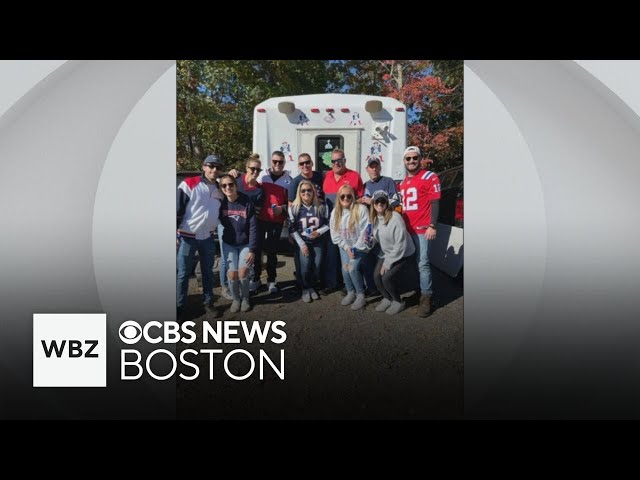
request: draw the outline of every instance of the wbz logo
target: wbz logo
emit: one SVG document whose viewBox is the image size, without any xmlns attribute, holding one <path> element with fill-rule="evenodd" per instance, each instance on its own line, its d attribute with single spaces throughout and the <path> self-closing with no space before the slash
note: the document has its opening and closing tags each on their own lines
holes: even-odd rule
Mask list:
<svg viewBox="0 0 640 480">
<path fill-rule="evenodd" d="M 33 321 L 33 387 L 106 387 L 106 314 L 34 314 Z"/>
<path fill-rule="evenodd" d="M 64 355 L 65 347 L 67 340 L 62 340 L 60 345 L 54 340 L 51 341 L 50 345 L 47 345 L 45 340 L 41 340 L 41 341 L 46 357 L 49 359 L 54 352 L 59 359 Z M 78 340 L 68 340 L 68 357 L 73 358 L 78 358 L 83 356 L 83 352 L 82 348 L 83 342 Z M 90 346 L 90 348 L 84 352 L 84 357 L 89 358 L 99 358 L 98 353 L 91 353 L 98 344 L 98 340 L 87 340 L 83 343 Z"/>
</svg>

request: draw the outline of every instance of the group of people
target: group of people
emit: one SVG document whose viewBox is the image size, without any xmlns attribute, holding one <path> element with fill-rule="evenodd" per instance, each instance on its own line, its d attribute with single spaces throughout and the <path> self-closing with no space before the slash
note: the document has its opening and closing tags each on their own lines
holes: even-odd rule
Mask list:
<svg viewBox="0 0 640 480">
<path fill-rule="evenodd" d="M 417 315 L 425 317 L 431 313 L 431 274 L 428 257 L 429 244 L 436 236 L 441 184 L 436 174 L 421 167 L 421 149 L 411 145 L 402 154 L 406 175 L 398 187 L 392 179 L 381 175 L 380 158 L 368 157 L 366 171 L 370 178 L 364 183 L 359 173 L 347 168 L 344 150 L 337 148 L 331 152 L 331 170 L 324 175 L 314 170 L 311 156 L 305 152 L 298 156 L 299 175 L 294 178 L 285 169 L 285 157 L 281 151 L 272 152 L 269 168 L 263 169 L 259 154 L 253 154 L 246 162 L 246 171 L 242 174 L 234 169 L 226 173 L 220 157 L 214 154 L 204 158 L 201 176 L 187 178 L 178 186 L 177 205 L 177 308 L 179 318 L 185 305 L 191 264 L 196 251 L 200 254 L 204 307 L 215 315 L 212 271 L 215 253 L 213 234 L 217 228 L 220 245 L 220 279 L 223 296 L 231 300 L 231 312 L 251 310 L 250 295 L 261 286 L 263 251 L 267 257 L 267 288 L 270 294 L 277 293 L 277 248 L 284 222 L 288 218 L 290 242 L 294 245 L 296 276 L 301 292 L 302 301 L 308 303 L 341 288 L 338 277 L 340 270 L 346 293 L 340 304 L 358 310 L 365 306 L 367 293 L 381 295 L 382 299 L 375 307 L 376 311 L 393 315 L 406 308 L 401 296 L 411 262 L 416 262 L 419 273 L 420 304 Z"/>
</svg>

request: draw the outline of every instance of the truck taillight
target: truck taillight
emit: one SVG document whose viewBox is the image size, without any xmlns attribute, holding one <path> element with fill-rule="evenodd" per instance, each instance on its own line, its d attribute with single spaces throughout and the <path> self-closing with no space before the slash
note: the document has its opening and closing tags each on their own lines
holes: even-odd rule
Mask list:
<svg viewBox="0 0 640 480">
<path fill-rule="evenodd" d="M 402 107 L 396 107 L 396 109 L 395 110 L 399 112 L 402 112 L 406 110 Z"/>
<path fill-rule="evenodd" d="M 311 108 L 311 112 L 316 113 L 320 113 L 320 110 L 321 109 L 317 108 L 313 107 L 315 108 Z"/>
<path fill-rule="evenodd" d="M 456 200 L 455 215 L 455 221 L 456 225 L 462 226 L 464 217 L 463 206 L 463 197 L 461 197 Z"/>
<path fill-rule="evenodd" d="M 267 110 L 263 108 L 259 108 L 258 107 L 257 112 L 261 113 L 265 113 L 266 111 Z"/>
<path fill-rule="evenodd" d="M 341 108 L 341 112 L 346 113 L 350 112 L 349 111 L 349 108 Z"/>
</svg>

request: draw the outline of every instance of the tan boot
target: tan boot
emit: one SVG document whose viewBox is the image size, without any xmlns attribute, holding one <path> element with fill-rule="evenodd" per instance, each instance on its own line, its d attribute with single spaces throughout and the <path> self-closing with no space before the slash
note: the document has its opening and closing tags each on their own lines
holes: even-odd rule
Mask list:
<svg viewBox="0 0 640 480">
<path fill-rule="evenodd" d="M 428 317 L 431 313 L 431 307 L 432 309 L 431 300 L 431 295 L 427 295 L 423 294 L 420 299 L 420 303 L 418 311 L 418 317 Z"/>
</svg>

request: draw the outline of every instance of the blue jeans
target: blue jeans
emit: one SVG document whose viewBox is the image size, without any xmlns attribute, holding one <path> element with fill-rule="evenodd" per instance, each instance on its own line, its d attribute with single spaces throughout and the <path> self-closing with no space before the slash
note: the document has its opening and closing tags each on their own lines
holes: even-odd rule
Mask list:
<svg viewBox="0 0 640 480">
<path fill-rule="evenodd" d="M 203 288 L 203 303 L 206 304 L 213 302 L 213 268 L 215 253 L 215 242 L 212 235 L 207 240 L 198 240 L 186 237 L 180 237 L 180 243 L 177 254 L 177 307 L 185 307 L 188 290 L 188 285 L 192 262 L 196 252 L 199 252 L 202 276 Z"/>
<path fill-rule="evenodd" d="M 242 245 L 238 246 L 230 245 L 223 242 L 224 250 L 226 257 L 226 264 L 228 271 L 238 271 L 244 268 L 248 268 L 245 259 L 249 252 L 249 244 Z M 249 271 L 249 276 L 251 274 Z"/>
<path fill-rule="evenodd" d="M 420 280 L 420 289 L 422 295 L 432 295 L 432 279 L 428 255 L 429 243 L 423 232 L 420 234 L 410 234 L 416 249 L 415 256 L 417 261 Z"/>
<path fill-rule="evenodd" d="M 354 258 L 350 259 L 347 253 L 344 249 L 339 249 L 342 266 L 342 274 L 346 288 L 348 292 L 355 290 L 357 294 L 364 293 L 364 282 L 362 274 L 360 270 L 360 264 L 366 253 L 356 250 Z"/>
<path fill-rule="evenodd" d="M 226 258 L 223 247 L 223 242 L 222 237 L 224 228 L 222 224 L 220 223 L 217 230 L 218 234 L 220 254 L 219 267 L 220 287 L 228 287 L 227 272 Z"/>
<path fill-rule="evenodd" d="M 303 289 L 314 288 L 316 283 L 319 281 L 319 275 L 323 257 L 322 250 L 322 242 L 320 241 L 315 244 L 306 243 L 309 250 L 309 256 L 304 256 L 301 251 L 301 248 L 296 244 L 296 257 L 299 267 L 298 271 L 299 279 Z"/>
</svg>

